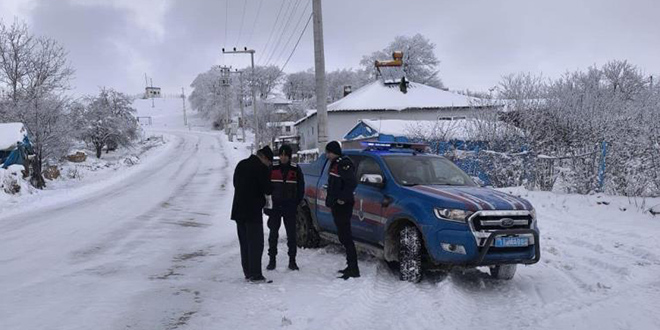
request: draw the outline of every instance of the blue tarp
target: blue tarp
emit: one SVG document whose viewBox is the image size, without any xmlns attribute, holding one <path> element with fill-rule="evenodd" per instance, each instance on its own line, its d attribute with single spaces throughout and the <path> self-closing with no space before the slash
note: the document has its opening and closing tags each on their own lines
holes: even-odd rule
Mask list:
<svg viewBox="0 0 660 330">
<path fill-rule="evenodd" d="M 23 165 L 27 159 L 29 154 L 33 154 L 33 149 L 28 137 L 26 135 L 22 142 L 17 144 L 16 148 L 10 151 L 0 151 L 0 161 L 2 161 L 2 168 L 6 169 L 12 165 Z"/>
</svg>

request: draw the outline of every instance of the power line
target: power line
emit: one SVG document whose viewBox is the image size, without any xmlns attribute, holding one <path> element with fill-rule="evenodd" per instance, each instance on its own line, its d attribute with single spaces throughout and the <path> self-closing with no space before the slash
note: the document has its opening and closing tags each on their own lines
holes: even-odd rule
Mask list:
<svg viewBox="0 0 660 330">
<path fill-rule="evenodd" d="M 224 38 L 223 43 L 226 47 L 227 41 L 228 21 L 229 2 L 229 0 L 225 0 L 226 7 L 225 10 L 225 21 Z M 222 60 L 222 64 L 224 65 L 224 61 L 225 59 L 224 54 L 223 52 Z"/>
<path fill-rule="evenodd" d="M 281 16 L 280 24 L 274 27 L 274 36 L 281 34 L 280 30 L 284 27 L 288 18 L 287 14 L 290 14 L 294 3 L 292 0 L 287 3 L 285 10 L 284 8 L 283 16 Z M 269 50 L 264 50 L 264 60 L 261 65 L 267 65 L 270 59 L 270 54 L 273 48 L 278 46 L 278 45 L 274 38 Z"/>
<path fill-rule="evenodd" d="M 308 9 L 311 2 L 311 0 L 308 0 L 306 5 L 295 26 L 285 44 L 283 45 L 282 50 L 279 54 L 275 59 L 274 63 L 275 63 L 279 62 L 282 57 L 285 53 L 289 46 L 296 32 L 297 31 L 298 31 L 307 10 Z"/>
<path fill-rule="evenodd" d="M 266 66 L 272 64 L 272 61 L 273 57 L 277 52 L 280 47 L 280 46 L 284 46 L 281 43 L 282 39 L 287 32 L 287 30 L 289 26 L 297 12 L 297 10 L 301 0 L 296 0 L 296 1 L 293 6 L 293 7 L 290 11 L 291 14 L 288 16 L 285 24 L 281 32 L 278 37 L 277 41 L 268 58 Z"/>
<path fill-rule="evenodd" d="M 253 36 L 255 27 L 259 17 L 263 2 L 263 0 L 260 0 L 259 3 L 257 13 L 254 21 L 251 28 L 247 43 L 245 44 L 250 44 L 251 40 Z"/>
<path fill-rule="evenodd" d="M 306 23 L 304 28 L 301 33 L 292 51 L 286 61 L 283 65 L 280 71 L 281 72 L 283 72 L 285 67 L 286 67 L 296 50 L 302 38 L 302 37 L 306 31 L 309 24 L 313 16 L 313 12 L 309 17 Z"/>
<path fill-rule="evenodd" d="M 300 3 L 300 0 L 297 0 L 294 5 L 292 10 L 291 11 L 291 15 L 289 15 L 287 20 L 278 38 L 275 48 L 273 48 L 272 52 L 269 57 L 266 65 L 270 64 L 272 58 L 277 51 L 281 43 L 282 38 L 286 32 L 287 29 L 292 19 L 295 14 Z"/>
<path fill-rule="evenodd" d="M 242 31 L 244 26 L 244 22 L 247 4 L 248 0 L 243 0 L 244 4 L 243 9 L 241 21 L 241 23 L 238 36 L 235 45 L 237 46 L 239 45 L 240 37 L 241 39 Z"/>
<path fill-rule="evenodd" d="M 265 45 L 262 50 L 262 53 L 265 54 L 265 52 L 272 38 L 275 28 L 276 27 L 280 17 L 282 10 L 284 6 L 285 0 L 282 0 L 282 2 L 279 11 L 272 29 L 271 29 L 269 37 Z M 263 57 L 261 56 L 259 56 L 259 61 L 260 63 Z"/>
</svg>

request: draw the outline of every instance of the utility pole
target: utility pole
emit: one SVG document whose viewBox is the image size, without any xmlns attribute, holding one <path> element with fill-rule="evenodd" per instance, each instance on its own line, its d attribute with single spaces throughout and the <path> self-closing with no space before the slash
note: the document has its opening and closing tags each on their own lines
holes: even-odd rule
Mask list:
<svg viewBox="0 0 660 330">
<path fill-rule="evenodd" d="M 154 101 L 154 97 L 155 96 L 151 95 L 152 103 L 152 108 L 156 107 L 155 106 Z M 151 87 L 153 90 L 153 80 L 154 79 L 150 78 L 151 83 Z"/>
<path fill-rule="evenodd" d="M 188 126 L 186 111 L 186 102 L 185 91 L 183 87 L 182 88 L 182 92 L 183 108 L 183 112 L 184 126 Z"/>
<path fill-rule="evenodd" d="M 259 125 L 259 121 L 257 113 L 256 90 L 255 75 L 254 58 L 255 50 L 244 47 L 244 50 L 238 50 L 238 52 L 234 46 L 233 51 L 225 51 L 224 47 L 222 50 L 223 54 L 250 54 L 251 58 L 251 63 L 252 87 L 251 85 L 252 93 L 252 102 L 254 114 L 255 126 L 255 135 L 254 150 L 258 149 L 260 145 Z"/>
<path fill-rule="evenodd" d="M 241 118 L 240 120 L 242 135 L 242 141 L 245 142 L 245 127 L 244 106 L 244 101 L 243 80 L 243 71 L 239 71 L 237 68 L 236 73 L 240 74 L 239 75 L 240 95 L 239 99 L 240 113 Z"/>
<path fill-rule="evenodd" d="M 228 136 L 229 141 L 232 141 L 230 125 L 230 101 L 229 94 L 228 90 L 230 86 L 230 68 L 226 66 L 220 66 L 221 74 L 221 83 L 223 94 L 223 102 L 225 110 L 225 132 Z"/>
<path fill-rule="evenodd" d="M 327 87 L 325 73 L 324 44 L 323 37 L 322 5 L 320 0 L 313 0 L 313 17 L 314 39 L 315 71 L 316 90 L 317 102 L 318 134 L 317 145 L 320 151 L 324 150 L 325 146 L 328 141 L 328 137 L 327 132 L 328 128 L 327 105 Z"/>
</svg>

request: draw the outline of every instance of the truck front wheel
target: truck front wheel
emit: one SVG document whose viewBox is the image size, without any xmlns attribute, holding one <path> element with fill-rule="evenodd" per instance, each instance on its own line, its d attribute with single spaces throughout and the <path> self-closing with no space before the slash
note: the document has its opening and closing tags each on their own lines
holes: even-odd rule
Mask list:
<svg viewBox="0 0 660 330">
<path fill-rule="evenodd" d="M 319 248 L 321 240 L 320 236 L 314 225 L 312 221 L 311 214 L 309 208 L 305 205 L 300 205 L 298 209 L 296 220 L 296 236 L 297 246 L 303 248 Z"/>
<path fill-rule="evenodd" d="M 407 226 L 401 229 L 399 239 L 400 250 L 399 251 L 399 262 L 400 280 L 416 283 L 420 281 L 422 276 L 422 237 L 418 230 L 413 226 Z"/>
<path fill-rule="evenodd" d="M 505 265 L 500 265 L 494 266 L 490 268 L 490 273 L 493 278 L 501 280 L 511 280 L 514 276 L 517 268 L 517 264 L 507 264 Z"/>
</svg>

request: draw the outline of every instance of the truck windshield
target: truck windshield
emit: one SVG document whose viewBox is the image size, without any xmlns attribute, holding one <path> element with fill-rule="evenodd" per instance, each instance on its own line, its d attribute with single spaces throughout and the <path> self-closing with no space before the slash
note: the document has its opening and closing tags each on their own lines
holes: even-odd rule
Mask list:
<svg viewBox="0 0 660 330">
<path fill-rule="evenodd" d="M 399 184 L 407 186 L 424 185 L 440 185 L 463 186 L 474 186 L 476 185 L 472 179 L 459 168 L 450 161 L 444 158 L 438 157 L 414 156 L 384 156 L 385 162 L 392 173 L 395 179 Z"/>
</svg>

